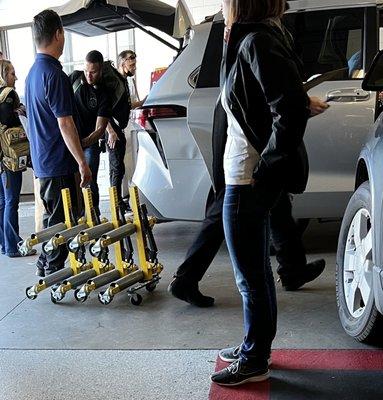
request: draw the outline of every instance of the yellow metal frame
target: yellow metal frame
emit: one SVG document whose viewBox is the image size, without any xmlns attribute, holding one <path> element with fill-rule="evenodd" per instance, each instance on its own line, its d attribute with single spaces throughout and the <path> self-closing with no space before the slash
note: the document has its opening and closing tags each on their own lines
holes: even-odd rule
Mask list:
<svg viewBox="0 0 383 400">
<path fill-rule="evenodd" d="M 64 211 L 65 221 L 67 228 L 72 228 L 73 226 L 71 217 L 72 205 L 70 193 L 70 190 L 67 188 L 61 190 Z M 77 260 L 76 259 L 75 254 L 71 253 L 69 253 L 69 258 L 71 267 L 74 274 L 77 274 L 79 271 L 79 264 Z"/>
<path fill-rule="evenodd" d="M 70 190 L 67 188 L 61 190 L 61 193 L 63 205 L 65 221 L 64 222 L 67 229 L 73 227 L 72 218 L 71 219 L 72 203 L 70 194 Z M 69 252 L 70 265 L 74 275 L 82 272 L 81 264 L 76 259 L 75 254 Z M 42 279 L 34 286 L 36 294 L 37 294 L 47 288 L 46 282 Z"/>
<path fill-rule="evenodd" d="M 109 188 L 110 207 L 111 215 L 111 221 L 115 229 L 120 227 L 119 217 L 118 212 L 119 212 L 118 197 L 117 190 L 114 186 Z M 122 256 L 122 249 L 120 241 L 116 241 L 118 242 L 114 243 L 115 255 L 116 268 L 121 272 L 121 276 L 125 273 L 124 268 L 124 264 Z"/>
<path fill-rule="evenodd" d="M 86 219 L 89 227 L 94 227 L 96 224 L 93 217 L 94 208 L 92 196 L 90 187 L 85 189 L 82 189 L 84 201 Z M 92 257 L 92 260 L 91 265 L 95 270 L 97 274 L 98 275 L 99 275 L 104 272 L 105 272 L 105 265 L 101 262 L 96 257 Z"/>
<path fill-rule="evenodd" d="M 146 249 L 146 238 L 143 231 L 142 222 L 138 190 L 137 186 L 131 186 L 129 189 L 132 210 L 133 212 L 133 222 L 136 227 L 136 233 L 137 247 L 139 263 L 140 267 L 144 274 L 144 279 L 150 281 L 153 277 L 153 265 L 147 260 Z"/>
</svg>

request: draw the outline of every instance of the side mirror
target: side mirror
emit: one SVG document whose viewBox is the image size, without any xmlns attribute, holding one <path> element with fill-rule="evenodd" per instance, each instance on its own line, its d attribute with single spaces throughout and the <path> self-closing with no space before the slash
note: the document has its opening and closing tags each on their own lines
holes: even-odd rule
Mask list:
<svg viewBox="0 0 383 400">
<path fill-rule="evenodd" d="M 383 49 L 376 54 L 371 66 L 362 82 L 362 89 L 369 91 L 383 91 Z"/>
</svg>

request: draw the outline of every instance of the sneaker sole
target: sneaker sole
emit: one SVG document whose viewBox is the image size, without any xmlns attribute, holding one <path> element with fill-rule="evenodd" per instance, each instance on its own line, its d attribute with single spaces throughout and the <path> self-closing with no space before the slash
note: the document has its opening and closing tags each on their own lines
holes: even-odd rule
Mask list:
<svg viewBox="0 0 383 400">
<path fill-rule="evenodd" d="M 240 382 L 236 383 L 229 383 L 231 384 L 224 383 L 220 383 L 212 381 L 214 383 L 221 386 L 238 386 L 246 383 L 255 382 L 261 382 L 266 380 L 269 379 L 270 375 L 270 372 L 268 371 L 264 374 L 253 377 L 250 377 Z"/>
</svg>

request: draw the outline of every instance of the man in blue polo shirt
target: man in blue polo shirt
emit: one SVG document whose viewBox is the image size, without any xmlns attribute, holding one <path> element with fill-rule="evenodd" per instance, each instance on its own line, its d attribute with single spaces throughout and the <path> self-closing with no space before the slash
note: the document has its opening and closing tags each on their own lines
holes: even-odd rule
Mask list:
<svg viewBox="0 0 383 400">
<path fill-rule="evenodd" d="M 32 28 L 34 39 L 37 49 L 36 59 L 26 79 L 26 97 L 27 113 L 29 121 L 29 135 L 32 163 L 35 175 L 40 181 L 40 196 L 43 202 L 46 212 L 44 216 L 44 227 L 48 227 L 64 221 L 64 215 L 60 189 L 69 188 L 73 199 L 72 204 L 76 203 L 76 188 L 74 174 L 79 171 L 81 178 L 81 187 L 88 185 L 91 180 L 91 172 L 86 162 L 74 120 L 74 95 L 69 79 L 62 69 L 59 59 L 63 51 L 64 45 L 64 31 L 60 17 L 53 10 L 45 10 L 34 17 Z M 44 276 L 63 268 L 68 252 L 64 246 L 60 246 L 60 251 L 51 255 L 41 255 L 38 261 L 36 274 Z"/>
</svg>

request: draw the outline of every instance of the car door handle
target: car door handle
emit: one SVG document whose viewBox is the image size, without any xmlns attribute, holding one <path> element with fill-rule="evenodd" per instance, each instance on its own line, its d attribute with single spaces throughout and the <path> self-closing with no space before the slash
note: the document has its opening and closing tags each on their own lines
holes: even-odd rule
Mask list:
<svg viewBox="0 0 383 400">
<path fill-rule="evenodd" d="M 326 100 L 327 102 L 331 101 L 336 102 L 351 102 L 364 101 L 369 100 L 370 96 L 370 92 L 359 88 L 347 88 L 343 89 L 338 89 L 329 91 L 326 96 Z"/>
</svg>

